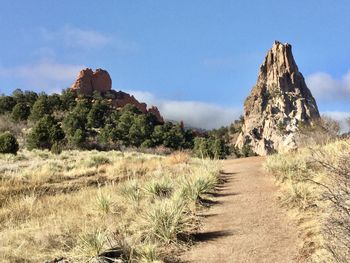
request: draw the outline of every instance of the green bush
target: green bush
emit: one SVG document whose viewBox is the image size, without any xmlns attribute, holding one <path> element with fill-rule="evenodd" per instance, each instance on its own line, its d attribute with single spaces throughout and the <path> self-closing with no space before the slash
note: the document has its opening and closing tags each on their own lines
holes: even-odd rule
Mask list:
<svg viewBox="0 0 350 263">
<path fill-rule="evenodd" d="M 7 132 L 0 135 L 0 153 L 6 153 L 17 154 L 18 148 L 19 150 L 19 145 L 15 136 L 8 132 Z"/>
<path fill-rule="evenodd" d="M 214 138 L 210 138 L 197 137 L 194 141 L 194 146 L 193 151 L 196 156 L 200 158 L 220 159 L 224 159 L 228 153 L 228 148 L 227 150 L 225 144 L 222 139 Z"/>
<path fill-rule="evenodd" d="M 0 95 L 0 114 L 4 114 L 8 112 L 11 112 L 13 108 L 16 104 L 16 101 L 10 96 L 6 96 L 2 95 L 1 97 Z"/>
<path fill-rule="evenodd" d="M 46 115 L 38 121 L 29 134 L 27 143 L 28 149 L 33 149 L 37 148 L 42 149 L 51 149 L 54 143 L 57 143 L 64 139 L 64 134 L 60 126 L 52 116 Z"/>
<path fill-rule="evenodd" d="M 20 121 L 27 120 L 30 114 L 30 107 L 25 103 L 21 102 L 21 103 L 16 104 L 16 106 L 12 109 L 11 118 L 15 121 Z"/>
<path fill-rule="evenodd" d="M 76 106 L 76 94 L 70 89 L 66 89 L 68 90 L 63 90 L 61 97 L 60 95 L 61 105 L 61 110 L 63 111 L 67 111 L 71 109 Z"/>
<path fill-rule="evenodd" d="M 246 144 L 242 147 L 241 152 L 241 156 L 243 157 L 247 157 L 256 156 L 256 153 L 253 151 L 251 146 L 247 144 Z"/>
<path fill-rule="evenodd" d="M 88 125 L 91 127 L 95 128 L 99 128 L 103 127 L 106 119 L 109 114 L 110 110 L 110 106 L 106 103 L 102 101 L 98 100 L 93 104 L 91 109 L 87 117 Z"/>
<path fill-rule="evenodd" d="M 88 136 L 89 131 L 87 125 L 88 119 L 87 121 L 87 116 L 89 113 L 91 104 L 88 101 L 82 100 L 74 107 L 74 109 L 65 116 L 62 123 L 63 129 L 67 137 L 69 143 L 74 146 L 82 147 Z"/>
<path fill-rule="evenodd" d="M 33 121 L 37 121 L 46 115 L 51 115 L 52 113 L 52 109 L 49 102 L 48 97 L 45 95 L 41 95 L 34 104 L 32 109 L 31 112 L 30 119 Z"/>
</svg>

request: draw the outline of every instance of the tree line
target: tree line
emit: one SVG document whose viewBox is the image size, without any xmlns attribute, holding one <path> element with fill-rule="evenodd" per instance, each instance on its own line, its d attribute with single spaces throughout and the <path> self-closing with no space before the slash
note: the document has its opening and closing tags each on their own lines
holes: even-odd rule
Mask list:
<svg viewBox="0 0 350 263">
<path fill-rule="evenodd" d="M 90 97 L 79 94 L 69 89 L 65 90 L 60 94 L 54 94 L 50 95 L 17 89 L 10 96 L 0 95 L 0 114 L 13 124 L 24 123 L 25 131 L 22 137 L 23 145 L 28 149 L 48 149 L 58 154 L 62 149 L 95 149 L 102 150 L 121 149 L 126 147 L 153 148 L 161 146 L 171 150 L 192 150 L 197 157 L 210 158 L 224 158 L 232 152 L 228 135 L 229 128 L 223 128 L 205 133 L 199 133 L 192 129 L 186 129 L 182 124 L 169 122 L 160 123 L 153 113 L 144 114 L 134 106 L 129 104 L 121 109 L 117 109 L 112 105 L 111 100 L 103 94 L 97 93 Z M 13 143 L 15 138 L 8 127 L 2 127 L 4 140 L 8 144 Z M 13 153 L 18 151 L 18 141 L 15 147 L 9 147 Z M 0 146 L 0 152 L 6 152 L 5 148 Z"/>
</svg>

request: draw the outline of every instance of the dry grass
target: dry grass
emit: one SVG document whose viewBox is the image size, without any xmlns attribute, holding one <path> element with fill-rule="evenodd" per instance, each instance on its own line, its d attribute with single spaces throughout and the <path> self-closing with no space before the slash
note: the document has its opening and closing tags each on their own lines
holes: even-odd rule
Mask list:
<svg viewBox="0 0 350 263">
<path fill-rule="evenodd" d="M 349 140 L 340 140 L 325 145 L 302 149 L 297 152 L 283 155 L 277 155 L 269 156 L 265 164 L 267 169 L 275 176 L 277 181 L 281 186 L 281 199 L 282 203 L 296 210 L 299 218 L 300 225 L 303 235 L 304 244 L 300 254 L 300 261 L 313 262 L 337 262 L 342 263 L 349 262 L 350 254 L 350 162 L 350 144 Z"/>
<path fill-rule="evenodd" d="M 161 262 L 184 246 L 184 236 L 189 235 L 198 228 L 199 221 L 196 215 L 203 205 L 196 199 L 207 197 L 209 192 L 213 191 L 218 180 L 219 166 L 216 162 L 191 159 L 181 153 L 168 157 L 162 157 L 146 154 L 133 153 L 85 151 L 66 151 L 57 156 L 45 151 L 20 151 L 17 156 L 7 155 L 0 155 L 0 262 L 41 262 L 63 257 L 70 262 L 103 262 L 108 258 L 117 258 L 122 262 Z M 196 190 L 194 194 L 186 194 L 192 186 Z"/>
</svg>

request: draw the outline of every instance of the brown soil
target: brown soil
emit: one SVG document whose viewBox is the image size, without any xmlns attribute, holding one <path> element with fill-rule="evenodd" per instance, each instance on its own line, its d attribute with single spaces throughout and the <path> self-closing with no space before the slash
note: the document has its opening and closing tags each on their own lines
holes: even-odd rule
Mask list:
<svg viewBox="0 0 350 263">
<path fill-rule="evenodd" d="M 297 262 L 296 258 L 298 249 L 298 233 L 296 223 L 278 203 L 276 196 L 277 188 L 271 176 L 265 174 L 262 165 L 264 157 L 252 157 L 243 159 L 229 160 L 224 162 L 223 176 L 226 182 L 221 187 L 215 198 L 216 204 L 202 215 L 205 217 L 203 229 L 197 236 L 198 243 L 182 256 L 182 260 L 186 262 L 225 262 L 236 263 L 240 262 L 269 263 L 286 263 Z"/>
</svg>

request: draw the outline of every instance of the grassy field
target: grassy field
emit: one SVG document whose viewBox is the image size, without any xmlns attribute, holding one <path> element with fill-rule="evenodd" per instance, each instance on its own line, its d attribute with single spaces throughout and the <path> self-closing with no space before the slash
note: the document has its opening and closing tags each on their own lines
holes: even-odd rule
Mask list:
<svg viewBox="0 0 350 263">
<path fill-rule="evenodd" d="M 283 155 L 277 155 L 269 156 L 265 164 L 267 169 L 275 175 L 277 181 L 281 187 L 281 194 L 280 199 L 282 203 L 290 208 L 296 215 L 299 219 L 300 228 L 303 235 L 303 246 L 300 252 L 300 262 L 335 262 L 342 263 L 349 262 L 350 256 L 350 140 L 341 140 L 322 146 L 317 146 L 302 149 L 297 152 Z"/>
<path fill-rule="evenodd" d="M 192 159 L 184 153 L 176 153 L 167 157 L 135 153 L 84 151 L 65 151 L 57 156 L 45 151 L 22 151 L 15 155 L 0 155 L 0 262 L 59 262 L 54 260 L 63 258 L 69 262 L 159 262 L 175 260 L 177 253 L 191 244 L 191 236 L 200 226 L 199 211 L 206 206 L 206 200 L 219 182 L 219 174 L 220 164 L 215 161 Z M 107 261 L 110 259 L 119 261 Z"/>
</svg>

